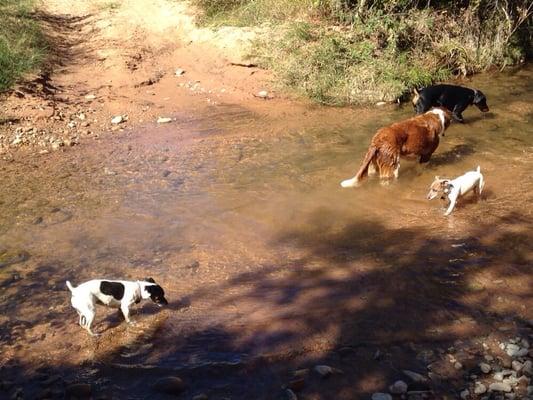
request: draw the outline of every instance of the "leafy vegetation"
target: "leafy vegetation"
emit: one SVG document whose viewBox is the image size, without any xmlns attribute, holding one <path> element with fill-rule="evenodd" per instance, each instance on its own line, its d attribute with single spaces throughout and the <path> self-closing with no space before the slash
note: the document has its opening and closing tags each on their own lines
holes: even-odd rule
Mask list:
<svg viewBox="0 0 533 400">
<path fill-rule="evenodd" d="M 43 61 L 45 50 L 45 42 L 40 30 L 38 23 L 32 17 L 32 1 L 28 0 L 0 0 L 0 91 L 6 90 L 18 79 L 25 73 L 37 67 Z"/>
<path fill-rule="evenodd" d="M 211 25 L 266 26 L 268 33 L 257 41 L 253 54 L 261 64 L 273 70 L 284 85 L 321 103 L 330 104 L 353 104 L 380 101 L 392 101 L 402 97 L 413 88 L 444 80 L 456 75 L 468 75 L 494 67 L 501 68 L 523 62 L 532 55 L 533 2 L 526 0 L 504 0 L 496 2 L 489 0 L 455 1 L 413 0 L 193 0 L 203 11 L 200 22 Z"/>
</svg>

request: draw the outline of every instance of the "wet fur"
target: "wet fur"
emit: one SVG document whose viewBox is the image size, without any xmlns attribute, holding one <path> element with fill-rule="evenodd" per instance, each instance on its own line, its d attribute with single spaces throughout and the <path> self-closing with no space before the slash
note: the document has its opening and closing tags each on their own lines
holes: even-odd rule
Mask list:
<svg viewBox="0 0 533 400">
<path fill-rule="evenodd" d="M 432 107 L 444 107 L 452 112 L 452 117 L 459 122 L 464 122 L 462 112 L 470 105 L 474 104 L 483 112 L 489 112 L 486 96 L 480 90 L 467 88 L 461 86 L 440 84 L 426 87 L 418 91 L 414 89 L 414 96 L 412 100 L 413 105 L 417 114 L 421 114 L 427 111 Z"/>
<path fill-rule="evenodd" d="M 140 281 L 130 281 L 102 280 L 98 279 L 87 281 L 74 288 L 68 280 L 66 284 L 72 294 L 71 303 L 78 313 L 80 326 L 87 330 L 89 334 L 94 335 L 91 326 L 96 313 L 96 309 L 95 305 L 99 304 L 120 309 L 126 321 L 130 324 L 129 312 L 132 305 L 149 298 L 159 305 L 168 303 L 164 295 L 164 291 L 152 278 L 148 278 Z"/>
<path fill-rule="evenodd" d="M 344 187 L 351 187 L 355 186 L 368 175 L 371 165 L 381 179 L 397 178 L 400 165 L 400 157 L 419 157 L 419 162 L 424 163 L 429 161 L 433 152 L 437 149 L 439 142 L 439 137 L 450 124 L 451 115 L 447 109 L 437 108 L 422 115 L 379 129 L 372 139 L 368 150 L 358 171 L 354 177 L 340 183 Z"/>
</svg>

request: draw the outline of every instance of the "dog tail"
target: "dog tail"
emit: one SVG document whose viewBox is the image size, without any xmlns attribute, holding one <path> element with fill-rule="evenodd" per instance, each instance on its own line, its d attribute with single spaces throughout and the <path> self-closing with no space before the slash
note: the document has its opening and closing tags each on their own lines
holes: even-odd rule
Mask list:
<svg viewBox="0 0 533 400">
<path fill-rule="evenodd" d="M 378 149 L 374 146 L 371 145 L 367 152 L 359 170 L 356 175 L 352 178 L 341 182 L 341 186 L 346 188 L 347 187 L 356 187 L 361 180 L 368 175 L 368 169 L 372 161 L 375 156 Z"/>
<path fill-rule="evenodd" d="M 67 286 L 70 291 L 73 292 L 74 288 L 71 283 L 67 280 L 66 283 Z"/>
</svg>

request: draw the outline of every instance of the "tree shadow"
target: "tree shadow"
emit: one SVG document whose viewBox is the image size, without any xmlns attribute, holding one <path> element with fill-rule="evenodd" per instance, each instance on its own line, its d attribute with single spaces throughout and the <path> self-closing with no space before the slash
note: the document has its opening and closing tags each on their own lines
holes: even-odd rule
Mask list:
<svg viewBox="0 0 533 400">
<path fill-rule="evenodd" d="M 292 256 L 282 263 L 259 266 L 252 271 L 235 275 L 226 281 L 204 285 L 186 296 L 192 304 L 211 299 L 214 312 L 221 313 L 232 304 L 245 316 L 234 323 L 221 320 L 180 329 L 169 323 L 169 319 L 187 319 L 187 314 L 171 307 L 165 315 L 148 313 L 142 331 L 119 326 L 101 339 L 73 344 L 73 350 L 95 352 L 91 362 L 81 365 L 57 362 L 39 366 L 25 364 L 23 359 L 12 359 L 2 364 L 1 373 L 4 380 L 10 382 L 9 394 L 21 387 L 31 398 L 47 388 L 62 395 L 72 382 L 91 383 L 94 393 L 122 398 L 132 396 L 167 399 L 171 397 L 153 390 L 152 383 L 164 376 L 179 376 L 186 384 L 180 398 L 190 398 L 202 392 L 215 399 L 278 399 L 286 397 L 285 387 L 291 387 L 303 399 L 367 399 L 374 391 L 388 391 L 387 386 L 399 378 L 408 382 L 410 390 L 424 390 L 428 399 L 458 398 L 459 392 L 470 385 L 470 374 L 479 373 L 478 363 L 489 352 L 502 367 L 511 362 L 496 344 L 513 337 L 531 334 L 530 311 L 513 305 L 532 305 L 533 297 L 530 290 L 532 253 L 528 245 L 533 224 L 527 214 L 513 213 L 497 219 L 498 231 L 493 230 L 494 221 L 485 224 L 477 220 L 470 233 L 450 237 L 421 227 L 391 228 L 372 218 L 339 224 L 343 216 L 334 211 L 322 210 L 310 216 L 305 225 L 280 230 L 271 245 L 281 251 L 286 248 L 297 249 L 298 257 Z M 44 282 L 37 289 L 22 285 L 11 288 L 0 305 L 3 314 L 15 319 L 25 302 L 42 311 L 48 285 Z M 59 269 L 43 268 L 36 270 L 31 282 L 54 280 Z M 56 313 L 46 313 L 35 319 L 56 321 L 58 327 L 65 326 L 63 307 Z M 334 367 L 334 373 L 326 380 L 312 370 L 318 363 Z M 415 382 L 403 375 L 402 370 L 412 370 L 424 375 L 426 382 Z M 12 324 L 2 328 L 15 338 L 18 332 Z M 60 373 L 63 377 L 51 385 L 41 383 Z M 462 365 L 458 368 L 449 361 L 450 355 Z M 29 289 L 33 290 L 31 298 L 23 298 Z M 264 318 L 256 319 L 255 314 L 265 312 Z"/>
<path fill-rule="evenodd" d="M 457 162 L 461 160 L 465 157 L 474 154 L 475 150 L 471 144 L 459 144 L 448 150 L 441 153 L 434 154 L 429 162 L 429 166 L 440 166 L 452 164 Z"/>
</svg>

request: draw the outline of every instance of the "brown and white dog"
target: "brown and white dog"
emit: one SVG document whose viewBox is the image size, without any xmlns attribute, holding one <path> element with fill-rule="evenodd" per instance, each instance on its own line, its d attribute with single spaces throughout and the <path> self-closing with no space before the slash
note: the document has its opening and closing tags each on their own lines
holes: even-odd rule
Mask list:
<svg viewBox="0 0 533 400">
<path fill-rule="evenodd" d="M 419 162 L 424 163 L 429 161 L 433 152 L 437 149 L 439 142 L 439 135 L 443 135 L 451 120 L 451 114 L 446 108 L 438 107 L 418 116 L 379 129 L 372 139 L 371 143 L 359 170 L 353 178 L 341 182 L 341 187 L 356 187 L 361 180 L 374 171 L 368 169 L 372 166 L 382 179 L 397 178 L 400 165 L 400 157 L 420 157 Z"/>
</svg>

